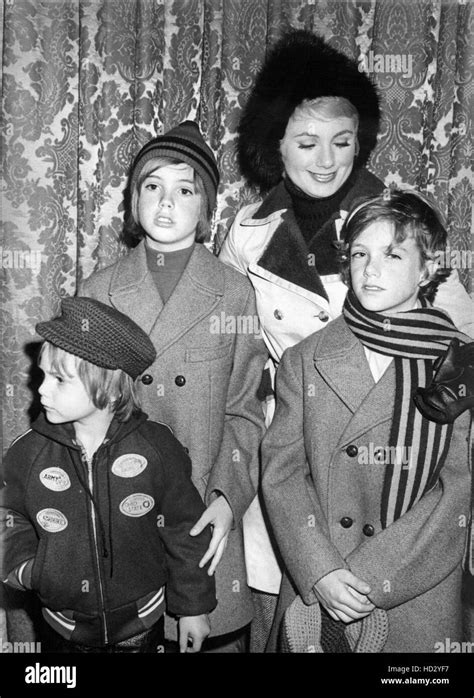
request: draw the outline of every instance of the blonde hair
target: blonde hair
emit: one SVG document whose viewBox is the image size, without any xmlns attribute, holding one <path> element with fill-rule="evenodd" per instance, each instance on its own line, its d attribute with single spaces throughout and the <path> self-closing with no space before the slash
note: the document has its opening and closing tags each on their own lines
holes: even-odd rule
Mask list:
<svg viewBox="0 0 474 698">
<path fill-rule="evenodd" d="M 66 351 L 51 342 L 45 341 L 41 348 L 38 361 L 44 356 L 49 361 L 51 368 L 61 374 L 71 377 L 66 364 L 67 357 L 72 357 L 75 370 L 94 406 L 99 409 L 110 408 L 120 422 L 126 422 L 133 414 L 141 409 L 136 389 L 136 383 L 130 376 L 120 369 L 109 369 L 101 367 Z"/>
<path fill-rule="evenodd" d="M 351 102 L 344 97 L 332 96 L 324 96 L 305 100 L 295 109 L 294 114 L 303 112 L 304 114 L 317 112 L 326 118 L 332 119 L 346 117 L 352 119 L 357 130 L 359 123 L 359 115 L 357 110 Z"/>
<path fill-rule="evenodd" d="M 314 117 L 315 113 L 326 119 L 334 119 L 346 117 L 353 121 L 356 134 L 355 137 L 355 155 L 358 156 L 360 148 L 358 139 L 359 115 L 357 110 L 351 102 L 344 97 L 332 96 L 325 96 L 312 99 L 303 100 L 303 102 L 295 108 L 292 117 L 297 119 L 303 117 Z"/>
</svg>

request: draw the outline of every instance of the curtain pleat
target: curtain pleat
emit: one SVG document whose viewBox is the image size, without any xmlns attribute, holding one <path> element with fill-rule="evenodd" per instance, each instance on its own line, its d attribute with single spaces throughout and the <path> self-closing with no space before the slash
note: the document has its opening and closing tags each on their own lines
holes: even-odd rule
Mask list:
<svg viewBox="0 0 474 698">
<path fill-rule="evenodd" d="M 472 180 L 470 145 L 472 134 L 472 0 L 41 0 L 2 0 L 3 42 L 2 89 L 2 341 L 3 449 L 28 426 L 32 414 L 31 357 L 35 341 L 34 324 L 57 311 L 61 297 L 75 292 L 79 281 L 128 252 L 121 238 L 127 175 L 135 154 L 147 140 L 186 119 L 196 119 L 218 158 L 221 175 L 213 243 L 217 251 L 239 207 L 258 198 L 258 193 L 247 186 L 240 175 L 236 155 L 236 134 L 240 114 L 266 52 L 287 27 L 307 28 L 324 36 L 331 44 L 365 65 L 380 90 L 383 118 L 378 143 L 370 159 L 370 169 L 387 182 L 417 187 L 433 196 L 447 220 L 452 249 L 471 250 Z M 467 267 L 458 269 L 463 283 L 470 289 L 472 271 Z M 397 73 L 390 57 L 404 57 L 406 70 Z"/>
</svg>

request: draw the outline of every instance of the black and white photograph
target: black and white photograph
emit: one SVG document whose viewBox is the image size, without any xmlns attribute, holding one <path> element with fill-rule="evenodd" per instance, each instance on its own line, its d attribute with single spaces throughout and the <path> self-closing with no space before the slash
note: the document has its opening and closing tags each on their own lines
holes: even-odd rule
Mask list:
<svg viewBox="0 0 474 698">
<path fill-rule="evenodd" d="M 280 674 L 328 687 L 471 698 L 474 692 L 474 501 L 473 470 L 474 352 L 473 233 L 474 0 L 1 0 L 1 274 L 0 698 L 28 695 L 95 695 L 102 673 L 115 677 L 118 695 L 147 690 L 171 680 L 216 691 L 229 672 L 249 690 L 249 672 L 261 674 L 263 690 L 278 687 Z"/>
</svg>

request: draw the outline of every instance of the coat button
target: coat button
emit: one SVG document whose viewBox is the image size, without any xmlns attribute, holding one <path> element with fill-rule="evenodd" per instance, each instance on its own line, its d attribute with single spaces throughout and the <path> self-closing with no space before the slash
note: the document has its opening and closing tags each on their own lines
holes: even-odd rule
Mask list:
<svg viewBox="0 0 474 698">
<path fill-rule="evenodd" d="M 358 447 L 355 445 L 351 444 L 346 449 L 347 456 L 354 457 L 358 455 Z"/>
<path fill-rule="evenodd" d="M 185 376 L 179 375 L 175 377 L 175 384 L 180 387 L 184 386 L 186 382 Z"/>
<path fill-rule="evenodd" d="M 362 530 L 365 536 L 369 537 L 373 536 L 375 531 L 374 527 L 370 524 L 365 524 Z"/>
<path fill-rule="evenodd" d="M 340 523 L 343 528 L 349 528 L 351 527 L 353 523 L 353 519 L 349 517 L 346 516 L 341 518 Z"/>
<path fill-rule="evenodd" d="M 284 316 L 283 315 L 282 311 L 278 309 L 275 309 L 274 313 L 274 317 L 278 320 L 282 320 Z"/>
<path fill-rule="evenodd" d="M 319 320 L 322 322 L 326 322 L 329 320 L 329 316 L 327 312 L 325 311 L 321 311 L 318 315 Z"/>
<path fill-rule="evenodd" d="M 141 379 L 142 383 L 145 385 L 150 385 L 153 381 L 153 377 L 149 374 L 144 374 Z"/>
</svg>

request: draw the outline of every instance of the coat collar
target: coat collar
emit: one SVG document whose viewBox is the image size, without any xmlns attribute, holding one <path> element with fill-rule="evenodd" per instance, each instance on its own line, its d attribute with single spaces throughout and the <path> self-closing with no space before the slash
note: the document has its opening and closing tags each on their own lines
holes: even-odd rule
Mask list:
<svg viewBox="0 0 474 698">
<path fill-rule="evenodd" d="M 382 192 L 384 185 L 380 179 L 363 167 L 354 172 L 354 184 L 346 195 L 341 204 L 341 211 L 348 212 L 357 201 L 363 197 L 370 196 L 374 196 Z M 284 209 L 292 208 L 292 201 L 283 181 L 282 181 L 270 191 L 254 214 L 252 218 L 255 224 L 263 223 L 263 220 Z"/>
<path fill-rule="evenodd" d="M 330 387 L 346 405 L 353 414 L 341 438 L 342 443 L 350 441 L 377 424 L 392 419 L 394 404 L 395 382 L 393 361 L 378 382 L 374 381 L 362 344 L 350 330 L 342 315 L 317 334 L 320 335 L 314 357 L 314 364 L 316 369 Z"/>
<path fill-rule="evenodd" d="M 292 204 L 291 197 L 282 180 L 279 184 L 270 191 L 254 214 L 253 217 L 255 223 L 261 222 L 276 212 L 280 212 L 284 209 L 292 208 Z"/>
<path fill-rule="evenodd" d="M 315 265 L 310 263 L 311 259 L 308 248 L 296 220 L 293 209 L 288 209 L 282 212 L 281 221 L 258 262 L 261 267 L 281 278 L 316 294 L 328 301 L 327 294 Z"/>
<path fill-rule="evenodd" d="M 256 225 L 269 221 L 276 216 L 280 221 L 258 262 L 259 266 L 274 275 L 320 296 L 327 301 L 328 297 L 315 266 L 310 264 L 309 250 L 297 223 L 293 210 L 291 198 L 283 182 L 280 182 L 268 196 L 254 215 Z"/>
<path fill-rule="evenodd" d="M 80 448 L 76 441 L 75 431 L 72 423 L 56 424 L 49 423 L 42 411 L 37 418 L 32 424 L 31 428 L 40 434 L 67 447 L 78 449 Z M 118 442 L 137 428 L 147 420 L 147 415 L 141 411 L 135 413 L 125 422 L 119 422 L 115 416 L 108 428 L 104 442 Z"/>
<path fill-rule="evenodd" d="M 212 311 L 224 293 L 224 266 L 201 244 L 195 244 L 187 265 L 179 281 L 167 303 L 163 304 L 151 274 L 148 269 L 146 257 L 145 242 L 141 241 L 137 247 L 127 256 L 120 260 L 112 278 L 109 292 L 112 305 L 135 320 L 139 326 L 151 336 L 158 356 Z"/>
<path fill-rule="evenodd" d="M 274 275 L 314 293 L 328 300 L 324 286 L 317 270 L 317 258 L 315 266 L 310 263 L 312 257 L 295 218 L 291 197 L 282 180 L 267 196 L 253 216 L 251 222 L 257 226 L 266 224 L 275 219 L 279 219 L 279 223 L 263 253 L 258 261 L 258 265 Z M 383 183 L 366 169 L 362 167 L 355 175 L 354 184 L 346 195 L 341 204 L 340 210 L 335 211 L 325 227 L 333 227 L 339 218 L 342 226 L 342 220 L 357 200 L 364 196 L 374 195 L 383 190 Z"/>
</svg>

